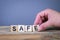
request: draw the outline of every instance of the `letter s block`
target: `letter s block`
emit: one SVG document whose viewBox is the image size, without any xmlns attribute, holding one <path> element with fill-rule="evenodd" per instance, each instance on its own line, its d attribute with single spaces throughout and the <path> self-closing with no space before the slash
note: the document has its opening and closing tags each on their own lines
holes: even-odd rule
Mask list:
<svg viewBox="0 0 60 40">
<path fill-rule="evenodd" d="M 11 25 L 11 32 L 18 32 L 18 26 L 16 25 Z"/>
</svg>

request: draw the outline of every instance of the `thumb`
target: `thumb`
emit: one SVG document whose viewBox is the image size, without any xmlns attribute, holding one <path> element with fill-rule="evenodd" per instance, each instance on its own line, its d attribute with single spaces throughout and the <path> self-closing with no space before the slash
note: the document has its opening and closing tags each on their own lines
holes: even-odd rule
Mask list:
<svg viewBox="0 0 60 40">
<path fill-rule="evenodd" d="M 49 21 L 42 23 L 38 29 L 38 31 L 40 31 L 44 30 L 48 27 L 52 25 L 51 24 L 50 21 Z"/>
</svg>

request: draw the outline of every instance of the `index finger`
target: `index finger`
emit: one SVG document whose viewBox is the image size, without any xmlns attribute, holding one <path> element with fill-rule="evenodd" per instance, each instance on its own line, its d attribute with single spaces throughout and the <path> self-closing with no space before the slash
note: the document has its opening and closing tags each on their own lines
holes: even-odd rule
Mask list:
<svg viewBox="0 0 60 40">
<path fill-rule="evenodd" d="M 38 25 L 42 24 L 43 20 L 46 20 L 44 19 L 46 16 L 46 19 L 48 14 L 47 11 L 42 11 L 38 13 L 34 22 L 34 25 Z"/>
<path fill-rule="evenodd" d="M 42 20 L 40 15 L 39 14 L 41 13 L 37 14 L 36 19 L 35 17 L 34 25 L 38 25 L 42 23 Z"/>
</svg>

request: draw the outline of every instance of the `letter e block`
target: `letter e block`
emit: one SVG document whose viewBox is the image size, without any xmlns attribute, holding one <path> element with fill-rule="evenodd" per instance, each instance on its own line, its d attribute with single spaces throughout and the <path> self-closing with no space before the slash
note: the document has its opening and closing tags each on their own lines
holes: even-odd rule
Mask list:
<svg viewBox="0 0 60 40">
<path fill-rule="evenodd" d="M 37 32 L 39 27 L 39 25 L 33 25 L 33 32 Z"/>
</svg>

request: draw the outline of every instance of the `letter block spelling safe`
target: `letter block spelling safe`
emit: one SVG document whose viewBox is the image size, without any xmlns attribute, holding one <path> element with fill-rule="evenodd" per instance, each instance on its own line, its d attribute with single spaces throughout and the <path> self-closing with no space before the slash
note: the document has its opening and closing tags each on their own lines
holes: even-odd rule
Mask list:
<svg viewBox="0 0 60 40">
<path fill-rule="evenodd" d="M 11 32 L 37 32 L 38 31 L 39 25 L 11 25 Z"/>
</svg>

